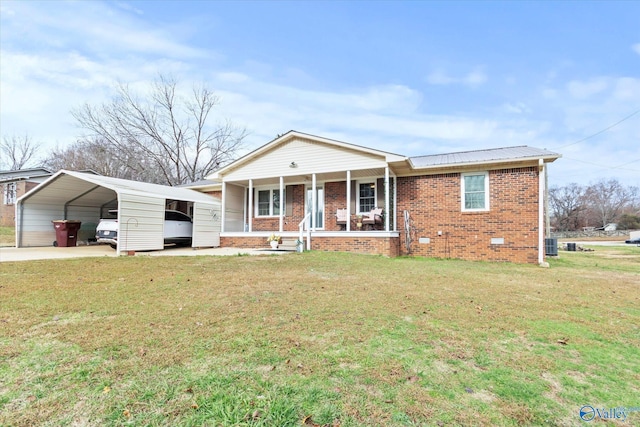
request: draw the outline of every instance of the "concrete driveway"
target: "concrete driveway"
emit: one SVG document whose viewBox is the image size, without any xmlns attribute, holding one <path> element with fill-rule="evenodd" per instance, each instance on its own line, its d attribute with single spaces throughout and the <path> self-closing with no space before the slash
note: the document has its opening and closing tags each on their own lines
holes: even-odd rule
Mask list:
<svg viewBox="0 0 640 427">
<path fill-rule="evenodd" d="M 31 260 L 52 259 L 77 258 L 84 257 L 116 257 L 116 251 L 112 249 L 107 245 L 91 245 L 89 246 L 65 247 L 34 247 L 28 248 L 0 247 L 0 262 L 25 261 Z M 256 255 L 285 254 L 290 252 L 280 250 L 260 249 L 230 248 L 213 248 L 197 249 L 181 247 L 169 247 L 164 250 L 152 251 L 136 252 L 134 256 L 197 256 L 201 255 L 220 256 L 229 256 L 241 254 Z"/>
</svg>

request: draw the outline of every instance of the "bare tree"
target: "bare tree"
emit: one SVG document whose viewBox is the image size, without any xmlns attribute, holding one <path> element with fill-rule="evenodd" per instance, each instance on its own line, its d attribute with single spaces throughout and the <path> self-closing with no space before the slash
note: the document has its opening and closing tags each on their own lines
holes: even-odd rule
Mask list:
<svg viewBox="0 0 640 427">
<path fill-rule="evenodd" d="M 39 144 L 33 142 L 32 138 L 27 133 L 23 136 L 16 136 L 14 135 L 10 137 L 4 136 L 0 145 L 0 169 L 6 168 L 8 170 L 18 170 L 23 168 L 33 162 L 36 151 L 39 146 Z"/>
<path fill-rule="evenodd" d="M 48 157 L 44 160 L 43 165 L 52 170 L 66 169 L 71 170 L 91 170 L 103 175 L 139 181 L 153 182 L 155 176 L 154 165 L 141 153 L 136 153 L 134 147 L 127 150 L 119 150 L 101 138 L 80 140 L 65 148 L 57 147 L 51 150 Z M 131 157 L 132 153 L 136 154 Z"/>
<path fill-rule="evenodd" d="M 177 81 L 160 75 L 145 98 L 139 98 L 126 84 L 119 84 L 113 101 L 97 107 L 87 104 L 71 112 L 81 127 L 90 131 L 93 138 L 101 138 L 110 149 L 125 161 L 127 166 L 136 170 L 153 171 L 154 177 L 149 181 L 171 185 L 177 185 L 199 180 L 236 157 L 246 135 L 246 129 L 235 127 L 229 120 L 213 124 L 213 111 L 220 101 L 212 91 L 203 86 L 193 88 L 190 97 L 186 98 L 179 95 Z"/>
<path fill-rule="evenodd" d="M 572 231 L 577 229 L 581 226 L 586 208 L 585 201 L 585 189 L 577 184 L 573 183 L 566 186 L 560 187 L 552 187 L 549 191 L 549 201 L 553 222 L 557 230 L 562 231 Z"/>
<path fill-rule="evenodd" d="M 586 191 L 585 196 L 588 201 L 590 214 L 599 226 L 605 226 L 610 223 L 616 222 L 626 210 L 631 208 L 638 196 L 638 187 L 627 187 L 621 184 L 618 180 L 614 179 L 605 180 L 603 179 L 589 186 Z"/>
</svg>

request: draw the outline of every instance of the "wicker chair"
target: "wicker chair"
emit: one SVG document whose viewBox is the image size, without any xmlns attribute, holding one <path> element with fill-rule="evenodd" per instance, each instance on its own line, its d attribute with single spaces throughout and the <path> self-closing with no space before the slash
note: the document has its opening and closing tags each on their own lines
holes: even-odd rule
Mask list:
<svg viewBox="0 0 640 427">
<path fill-rule="evenodd" d="M 382 214 L 383 208 L 373 208 L 367 215 L 363 216 L 362 222 L 364 226 L 369 226 L 370 229 L 374 229 L 377 224 L 382 224 L 383 222 Z"/>
<path fill-rule="evenodd" d="M 342 230 L 342 228 L 346 228 L 347 220 L 348 220 L 347 215 L 347 209 L 337 209 L 336 214 L 336 224 L 340 226 Z"/>
</svg>

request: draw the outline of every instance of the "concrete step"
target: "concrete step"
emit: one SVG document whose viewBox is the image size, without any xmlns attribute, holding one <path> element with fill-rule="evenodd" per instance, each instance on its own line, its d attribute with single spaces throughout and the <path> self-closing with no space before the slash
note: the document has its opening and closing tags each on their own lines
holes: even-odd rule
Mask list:
<svg viewBox="0 0 640 427">
<path fill-rule="evenodd" d="M 281 245 L 280 243 L 278 247 L 279 250 L 292 251 L 296 251 L 297 247 L 296 248 L 296 243 L 297 239 L 288 238 L 284 238 L 283 237 Z"/>
</svg>

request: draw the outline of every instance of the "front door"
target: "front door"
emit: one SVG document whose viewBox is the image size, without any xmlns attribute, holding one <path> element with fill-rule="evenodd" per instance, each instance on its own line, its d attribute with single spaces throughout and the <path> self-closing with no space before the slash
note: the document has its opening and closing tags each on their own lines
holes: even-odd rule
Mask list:
<svg viewBox="0 0 640 427">
<path fill-rule="evenodd" d="M 324 229 L 324 188 L 321 184 L 316 187 L 316 198 L 317 208 L 315 217 L 315 221 L 314 225 L 315 229 Z M 313 201 L 313 192 L 311 187 L 306 187 L 305 209 L 305 213 L 309 213 L 312 211 Z M 308 222 L 305 227 L 309 226 Z"/>
</svg>

